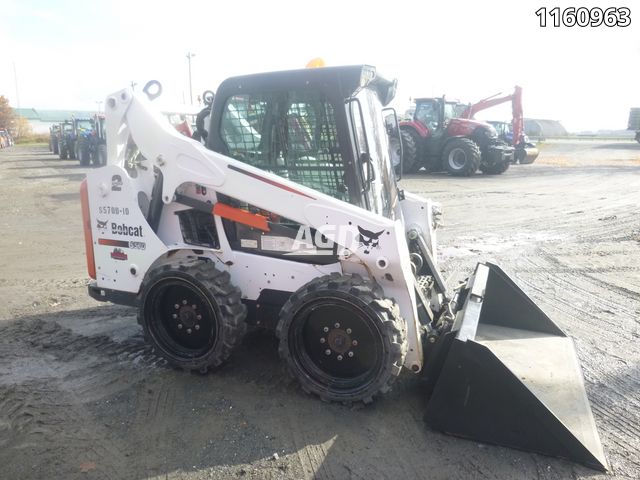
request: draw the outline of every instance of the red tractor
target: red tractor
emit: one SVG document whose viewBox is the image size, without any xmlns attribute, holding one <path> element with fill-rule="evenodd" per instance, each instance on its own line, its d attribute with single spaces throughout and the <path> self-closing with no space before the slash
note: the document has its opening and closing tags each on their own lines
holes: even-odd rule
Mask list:
<svg viewBox="0 0 640 480">
<path fill-rule="evenodd" d="M 414 173 L 423 167 L 429 172 L 445 170 L 452 175 L 461 176 L 471 176 L 479 169 L 486 174 L 500 174 L 508 169 L 514 158 L 514 148 L 498 138 L 495 128 L 489 124 L 463 117 L 469 106 L 455 102 L 448 101 L 442 98 L 416 98 L 416 107 L 412 120 L 400 122 L 400 130 L 403 148 L 403 164 L 402 169 L 404 173 Z"/>
</svg>

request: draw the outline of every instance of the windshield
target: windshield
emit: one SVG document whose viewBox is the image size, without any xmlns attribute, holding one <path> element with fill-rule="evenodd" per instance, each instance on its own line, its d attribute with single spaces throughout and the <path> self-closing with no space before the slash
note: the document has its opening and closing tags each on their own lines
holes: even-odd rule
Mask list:
<svg viewBox="0 0 640 480">
<path fill-rule="evenodd" d="M 81 129 L 89 129 L 89 130 L 93 128 L 90 120 L 77 120 L 77 127 Z"/>
<path fill-rule="evenodd" d="M 370 186 L 368 194 L 370 210 L 391 219 L 396 196 L 396 184 L 391 162 L 388 133 L 384 120 L 383 108 L 375 92 L 365 88 L 358 93 L 357 98 L 362 111 L 366 136 L 366 140 L 356 127 L 359 149 L 358 156 L 362 158 L 363 149 L 369 147 L 367 152 L 371 161 L 371 172 L 369 172 L 366 165 L 360 165 L 363 171 L 363 178 Z M 356 126 L 361 125 L 361 120 L 357 115 L 353 120 Z M 358 111 L 356 106 L 352 111 Z"/>
</svg>

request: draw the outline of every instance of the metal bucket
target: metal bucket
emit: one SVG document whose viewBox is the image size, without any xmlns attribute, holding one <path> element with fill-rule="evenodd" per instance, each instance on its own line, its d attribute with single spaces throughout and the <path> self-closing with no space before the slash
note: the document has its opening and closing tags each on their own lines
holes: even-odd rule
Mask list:
<svg viewBox="0 0 640 480">
<path fill-rule="evenodd" d="M 498 266 L 479 263 L 469 283 L 464 307 L 458 312 L 451 332 L 444 336 L 428 361 L 427 372 L 431 393 L 425 419 L 430 426 L 447 433 L 476 440 L 569 459 L 599 470 L 607 470 L 607 464 L 586 394 L 582 374 L 572 342 Z"/>
<path fill-rule="evenodd" d="M 516 147 L 515 156 L 515 160 L 522 164 L 532 164 L 536 160 L 539 155 L 539 149 L 532 145 L 521 147 Z"/>
</svg>

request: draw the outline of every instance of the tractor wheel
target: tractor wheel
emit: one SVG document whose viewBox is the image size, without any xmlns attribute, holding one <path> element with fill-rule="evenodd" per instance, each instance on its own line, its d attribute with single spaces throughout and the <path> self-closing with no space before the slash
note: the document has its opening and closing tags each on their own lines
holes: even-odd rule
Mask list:
<svg viewBox="0 0 640 480">
<path fill-rule="evenodd" d="M 153 346 L 155 351 L 173 365 L 188 370 L 206 372 L 208 368 L 219 366 L 229 358 L 232 352 L 240 343 L 246 330 L 246 306 L 241 302 L 241 291 L 231 284 L 229 273 L 217 270 L 212 263 L 191 259 L 160 266 L 149 272 L 141 287 L 138 321 L 142 325 L 146 339 Z"/>
<path fill-rule="evenodd" d="M 82 146 L 78 148 L 78 158 L 80 162 L 80 165 L 85 166 L 86 166 L 90 165 L 91 161 L 88 149 L 83 146 Z"/>
<path fill-rule="evenodd" d="M 481 163 L 481 154 L 479 146 L 473 141 L 467 138 L 458 138 L 449 142 L 444 149 L 442 157 L 443 167 L 449 174 L 456 176 L 470 176 L 476 173 Z"/>
<path fill-rule="evenodd" d="M 414 133 L 405 129 L 400 129 L 400 133 L 403 150 L 403 157 L 402 161 L 403 169 L 403 173 L 416 173 L 421 168 L 422 164 L 418 149 L 418 141 L 416 138 Z"/>
<path fill-rule="evenodd" d="M 59 145 L 57 141 L 54 141 L 52 145 L 52 153 L 55 154 L 59 154 Z"/>
<path fill-rule="evenodd" d="M 68 147 L 68 151 L 69 159 L 77 159 L 76 149 L 75 142 L 70 146 Z"/>
<path fill-rule="evenodd" d="M 492 165 L 484 165 L 480 167 L 481 171 L 485 174 L 491 175 L 495 175 L 504 173 L 508 169 L 510 165 L 510 161 L 504 161 L 506 162 L 496 163 Z"/>
<path fill-rule="evenodd" d="M 480 152 L 480 148 L 477 143 L 470 139 L 466 138 L 457 138 L 452 140 L 446 145 L 442 154 L 442 166 L 450 175 L 454 175 L 460 177 L 468 177 L 474 174 L 480 166 L 480 161 L 482 157 Z"/>
<path fill-rule="evenodd" d="M 293 294 L 282 309 L 276 332 L 279 339 L 279 352 L 282 359 L 286 362 L 290 372 L 298 381 L 305 392 L 317 395 L 324 401 L 335 401 L 347 404 L 358 402 L 370 403 L 376 394 L 387 392 L 401 371 L 407 350 L 406 327 L 393 300 L 384 298 L 383 291 L 378 285 L 355 274 L 341 274 L 336 273 L 313 280 Z"/>
<path fill-rule="evenodd" d="M 68 159 L 68 149 L 66 145 L 60 145 L 59 148 L 59 157 L 64 160 Z"/>
<path fill-rule="evenodd" d="M 98 162 L 98 166 L 102 166 L 106 165 L 107 161 L 107 153 L 106 146 L 107 145 L 101 144 L 97 146 L 97 151 L 96 153 Z"/>
</svg>

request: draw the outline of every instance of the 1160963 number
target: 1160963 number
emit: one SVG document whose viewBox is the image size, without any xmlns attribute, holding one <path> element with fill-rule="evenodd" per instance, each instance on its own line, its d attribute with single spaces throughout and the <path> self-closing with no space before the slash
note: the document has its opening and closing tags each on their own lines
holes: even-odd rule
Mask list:
<svg viewBox="0 0 640 480">
<path fill-rule="evenodd" d="M 549 9 L 543 7 L 539 9 L 534 13 L 539 17 L 540 27 L 547 27 L 549 19 L 549 25 L 556 27 L 572 27 L 576 26 L 581 27 L 597 27 L 601 26 L 612 27 L 628 27 L 631 23 L 631 13 L 629 8 L 625 7 L 611 7 L 607 8 L 593 7 L 589 8 L 585 7 L 568 7 L 563 9 L 556 7 Z"/>
</svg>

